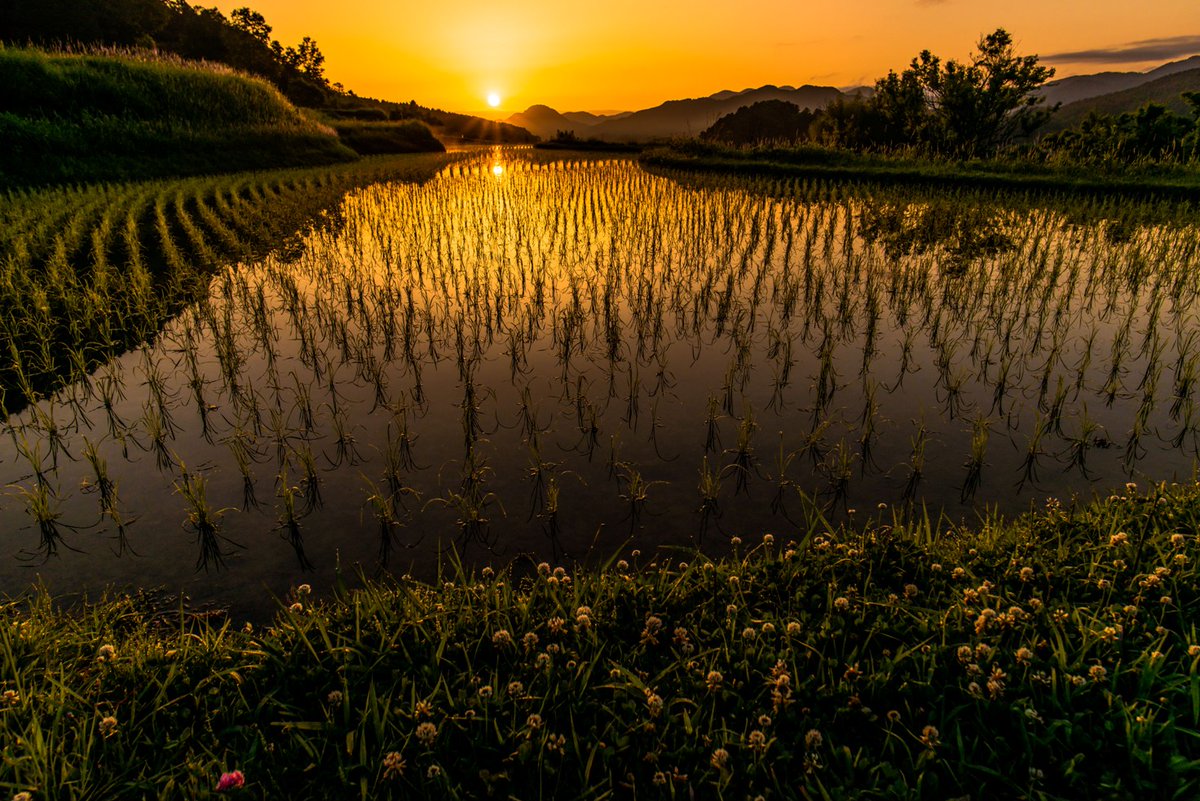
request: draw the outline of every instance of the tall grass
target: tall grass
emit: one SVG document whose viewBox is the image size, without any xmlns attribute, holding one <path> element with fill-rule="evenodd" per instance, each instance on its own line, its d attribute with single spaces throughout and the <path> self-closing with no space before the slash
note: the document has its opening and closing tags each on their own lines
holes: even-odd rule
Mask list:
<svg viewBox="0 0 1200 801">
<path fill-rule="evenodd" d="M 143 178 L 334 163 L 353 159 L 356 155 L 339 143 L 334 131 L 302 113 L 267 82 L 214 65 L 145 58 L 118 54 L 54 54 L 28 49 L 0 48 L 0 82 L 8 87 L 0 121 L 0 137 L 6 144 L 0 155 L 0 186 Z"/>
</svg>

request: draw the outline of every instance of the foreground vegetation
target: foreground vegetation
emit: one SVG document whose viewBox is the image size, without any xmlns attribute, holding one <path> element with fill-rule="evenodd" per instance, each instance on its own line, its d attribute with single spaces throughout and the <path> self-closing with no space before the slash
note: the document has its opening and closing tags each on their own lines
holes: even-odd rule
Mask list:
<svg viewBox="0 0 1200 801">
<path fill-rule="evenodd" d="M 432 585 L 409 579 L 373 583 L 326 601 L 298 586 L 269 626 L 260 628 L 221 616 L 159 611 L 144 595 L 114 597 L 68 609 L 41 595 L 3 607 L 0 786 L 38 798 L 207 797 L 244 779 L 241 797 L 571 797 L 945 798 L 949 797 L 1194 798 L 1200 783 L 1200 636 L 1197 632 L 1200 484 L 1124 491 L 1076 510 L 1049 500 L 1042 512 L 1011 522 L 991 521 L 969 531 L 877 518 L 863 526 L 831 531 L 817 516 L 794 542 L 766 536 L 713 561 L 698 554 L 638 557 L 576 572 L 548 566 L 472 573 L 448 567 Z"/>
</svg>

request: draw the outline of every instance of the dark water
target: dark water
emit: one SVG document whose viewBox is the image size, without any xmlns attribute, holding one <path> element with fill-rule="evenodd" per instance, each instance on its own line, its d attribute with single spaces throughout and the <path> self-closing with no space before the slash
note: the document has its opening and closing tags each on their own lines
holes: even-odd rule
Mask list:
<svg viewBox="0 0 1200 801">
<path fill-rule="evenodd" d="M 730 536 L 793 535 L 818 511 L 831 520 L 887 514 L 916 503 L 960 521 L 987 509 L 1016 514 L 1053 497 L 1106 491 L 1125 482 L 1188 478 L 1197 456 L 1197 230 L 1122 207 L 780 184 L 648 174 L 630 160 L 547 160 L 535 153 L 507 151 L 471 157 L 423 185 L 383 183 L 352 193 L 337 218 L 283 255 L 231 267 L 214 278 L 209 297 L 170 323 L 150 347 L 118 357 L 82 384 L 9 420 L 0 448 L 0 590 L 16 594 L 39 578 L 61 593 L 118 585 L 159 586 L 257 615 L 292 584 L 330 587 L 337 571 L 411 571 L 428 577 L 452 547 L 469 562 L 592 559 L 666 544 L 722 549 Z M 116 497 L 105 512 L 96 464 L 102 461 Z"/>
</svg>

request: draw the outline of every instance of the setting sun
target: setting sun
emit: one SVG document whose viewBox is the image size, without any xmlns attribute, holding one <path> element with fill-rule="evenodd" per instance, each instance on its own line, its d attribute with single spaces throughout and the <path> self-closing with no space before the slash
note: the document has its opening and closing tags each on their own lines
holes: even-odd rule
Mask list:
<svg viewBox="0 0 1200 801">
<path fill-rule="evenodd" d="M 501 105 L 501 96 L 496 92 L 490 92 L 487 96 L 487 102 L 490 107 L 497 108 Z"/>
</svg>

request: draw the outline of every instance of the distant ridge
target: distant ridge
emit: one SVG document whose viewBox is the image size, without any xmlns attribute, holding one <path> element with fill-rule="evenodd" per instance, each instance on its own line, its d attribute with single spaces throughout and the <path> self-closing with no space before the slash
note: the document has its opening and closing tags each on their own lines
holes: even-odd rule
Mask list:
<svg viewBox="0 0 1200 801">
<path fill-rule="evenodd" d="M 1188 114 L 1191 110 L 1181 94 L 1191 91 L 1200 91 L 1200 58 L 1196 67 L 1188 70 L 1167 73 L 1158 78 L 1123 90 L 1088 98 L 1062 106 L 1046 125 L 1045 132 L 1052 132 L 1078 126 L 1089 113 L 1113 115 L 1136 111 L 1148 103 L 1159 103 L 1180 114 Z"/>
<path fill-rule="evenodd" d="M 1170 75 L 1200 68 L 1200 54 L 1181 60 L 1168 63 L 1147 72 L 1107 72 L 1069 77 L 1050 82 L 1043 87 L 1040 93 L 1049 104 L 1061 103 L 1065 106 L 1080 101 L 1127 90 L 1161 79 Z"/>
<path fill-rule="evenodd" d="M 697 135 L 722 117 L 744 106 L 767 100 L 781 100 L 808 109 L 823 108 L 843 94 L 835 87 L 806 85 L 801 87 L 768 85 L 739 91 L 723 90 L 706 97 L 668 101 L 652 108 L 606 116 L 580 112 L 561 113 L 545 105 L 535 105 L 505 120 L 544 138 L 552 138 L 558 131 L 567 131 L 580 137 L 622 141 Z"/>
</svg>

